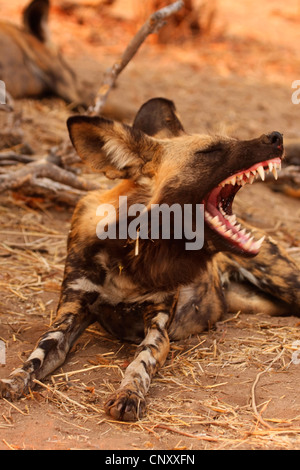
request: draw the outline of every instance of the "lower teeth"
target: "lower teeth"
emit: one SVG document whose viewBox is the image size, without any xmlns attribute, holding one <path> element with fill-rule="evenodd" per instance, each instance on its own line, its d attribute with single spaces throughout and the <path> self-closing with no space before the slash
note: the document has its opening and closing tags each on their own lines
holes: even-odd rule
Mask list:
<svg viewBox="0 0 300 470">
<path fill-rule="evenodd" d="M 236 220 L 236 216 L 234 214 L 230 216 L 225 214 L 226 219 L 234 226 L 237 232 L 235 233 L 225 225 L 220 220 L 218 216 L 213 217 L 207 212 L 204 213 L 209 222 L 215 229 L 218 232 L 223 236 L 224 235 L 234 241 L 240 243 L 245 250 L 250 251 L 254 251 L 259 250 L 262 244 L 265 237 L 263 237 L 259 240 L 255 241 L 251 233 L 247 233 L 245 228 L 240 230 L 241 224 L 235 225 Z"/>
</svg>

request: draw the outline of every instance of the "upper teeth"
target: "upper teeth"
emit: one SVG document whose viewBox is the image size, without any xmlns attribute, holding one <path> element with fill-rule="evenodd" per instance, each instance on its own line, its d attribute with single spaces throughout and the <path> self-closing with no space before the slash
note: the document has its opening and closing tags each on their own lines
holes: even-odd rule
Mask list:
<svg viewBox="0 0 300 470">
<path fill-rule="evenodd" d="M 271 161 L 265 163 L 269 166 L 266 169 L 262 164 L 254 169 L 248 170 L 243 173 L 237 174 L 230 177 L 219 184 L 223 187 L 227 184 L 235 185 L 239 185 L 243 186 L 244 184 L 248 183 L 252 184 L 255 178 L 259 175 L 263 182 L 265 179 L 265 170 L 267 173 L 272 172 L 276 181 L 278 177 L 277 173 L 277 169 L 280 170 L 281 168 L 281 161 L 275 160 L 277 161 Z"/>
<path fill-rule="evenodd" d="M 205 220 L 209 222 L 214 227 L 215 231 L 219 232 L 224 238 L 228 238 L 237 243 L 243 248 L 248 251 L 256 252 L 260 249 L 265 237 L 262 237 L 259 241 L 254 240 L 251 232 L 247 233 L 246 229 L 241 227 L 237 220 L 235 215 L 227 215 L 219 203 L 218 212 L 220 213 L 220 217 L 217 215 L 213 217 L 209 212 L 205 210 Z M 254 168 L 253 167 L 241 173 L 233 175 L 222 182 L 219 186 L 224 186 L 227 184 L 244 186 L 243 185 L 247 183 L 252 184 L 255 178 L 259 175 L 264 182 L 265 176 L 265 170 L 267 173 L 272 172 L 276 180 L 277 178 L 277 169 L 281 170 L 281 160 L 277 158 L 265 162 Z M 227 220 L 230 224 L 226 223 Z"/>
<path fill-rule="evenodd" d="M 264 181 L 265 177 L 264 169 L 262 165 L 258 167 L 256 171 L 258 172 L 262 180 Z"/>
</svg>

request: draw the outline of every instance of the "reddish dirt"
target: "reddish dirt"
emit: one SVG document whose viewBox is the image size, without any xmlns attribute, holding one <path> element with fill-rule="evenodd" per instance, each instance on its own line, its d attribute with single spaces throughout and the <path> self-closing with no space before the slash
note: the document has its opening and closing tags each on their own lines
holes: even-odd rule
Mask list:
<svg viewBox="0 0 300 470">
<path fill-rule="evenodd" d="M 270 318 L 262 313 L 253 316 L 232 312 L 206 334 L 172 345 L 166 364 L 154 380 L 149 391 L 147 416 L 137 423 L 116 423 L 103 413 L 103 403 L 112 389 L 117 387 L 123 372 L 134 353 L 134 347 L 105 336 L 96 327 L 83 335 L 73 349 L 65 365 L 44 382 L 48 388 L 39 387 L 28 396 L 15 403 L 0 401 L 0 449 L 126 449 L 130 450 L 265 449 L 300 449 L 300 400 L 298 392 L 300 366 L 292 361 L 293 353 L 297 353 L 294 343 L 298 338 L 299 318 Z M 225 0 L 216 5 L 216 21 L 209 35 L 201 38 L 170 38 L 169 44 L 160 44 L 153 38 L 149 38 L 121 76 L 107 103 L 107 113 L 130 122 L 139 106 L 146 100 L 155 96 L 165 96 L 175 101 L 185 127 L 192 132 L 224 132 L 242 138 L 250 138 L 274 130 L 283 131 L 285 138 L 300 138 L 299 107 L 291 102 L 292 82 L 300 77 L 300 62 L 297 49 L 300 38 L 300 14 L 297 0 L 284 4 L 278 0 L 266 2 Z M 27 200 L 16 194 L 0 195 L 0 254 L 2 266 L 0 274 L 0 338 L 6 342 L 6 364 L 0 367 L 0 378 L 4 377 L 29 354 L 38 338 L 53 318 L 63 272 L 65 246 L 72 210 L 38 200 Z M 93 0 L 80 2 L 83 6 L 72 14 L 62 14 L 60 0 L 53 0 L 51 23 L 53 37 L 83 79 L 90 81 L 95 89 L 100 85 L 104 70 L 114 63 L 144 19 L 144 9 L 129 10 L 119 19 L 117 11 L 103 10 L 102 15 L 84 4 L 94 4 Z M 286 246 L 300 264 L 300 202 L 275 191 L 266 183 L 244 188 L 236 204 L 237 209 L 250 222 L 266 229 Z M 39 156 L 66 138 L 65 121 L 71 111 L 61 100 L 47 98 L 39 100 L 20 99 L 15 106 L 22 113 L 24 138 Z M 1 18 L 19 22 L 23 0 L 12 0 L 2 5 Z M 263 421 L 259 423 L 254 404 Z"/>
</svg>

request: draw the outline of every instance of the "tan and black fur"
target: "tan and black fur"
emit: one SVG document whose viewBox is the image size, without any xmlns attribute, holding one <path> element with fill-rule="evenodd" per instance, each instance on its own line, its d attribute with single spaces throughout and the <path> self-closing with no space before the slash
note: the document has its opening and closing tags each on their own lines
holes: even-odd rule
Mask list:
<svg viewBox="0 0 300 470">
<path fill-rule="evenodd" d="M 58 48 L 51 40 L 48 28 L 48 17 L 50 5 L 49 0 L 33 0 L 25 9 L 23 15 L 23 25 L 20 27 L 11 23 L 0 21 L 0 79 L 5 82 L 7 91 L 15 98 L 42 96 L 46 94 L 52 94 L 60 97 L 69 103 L 79 104 L 84 103 L 83 90 L 78 81 L 75 73 L 64 59 Z"/>
<path fill-rule="evenodd" d="M 118 209 L 118 199 L 120 195 L 128 197 L 128 204 L 141 203 L 150 208 L 151 204 L 193 204 L 201 202 L 217 183 L 240 170 L 274 156 L 281 158 L 283 154 L 282 138 L 278 132 L 247 141 L 240 141 L 222 136 L 190 135 L 185 132 L 172 102 L 158 97 L 142 105 L 132 127 L 98 117 L 75 116 L 67 121 L 72 142 L 82 159 L 111 178 L 124 178 L 114 188 L 104 193 L 97 191 L 90 193 L 79 202 L 74 213 L 68 241 L 68 249 L 64 277 L 56 319 L 50 328 L 40 339 L 35 349 L 26 362 L 7 379 L 0 381 L 0 393 L 7 398 L 21 397 L 33 384 L 33 379 L 42 379 L 63 363 L 72 345 L 87 326 L 97 321 L 110 333 L 123 340 L 139 343 L 135 357 L 127 369 L 119 388 L 105 404 L 106 412 L 117 419 L 132 420 L 141 417 L 145 410 L 145 397 L 152 378 L 165 361 L 169 351 L 169 340 L 184 338 L 211 327 L 228 308 L 256 311 L 263 309 L 272 314 L 298 314 L 300 305 L 300 274 L 297 266 L 277 243 L 267 236 L 257 257 L 244 257 L 245 253 L 234 248 L 205 225 L 204 247 L 197 251 L 186 251 L 183 239 L 140 239 L 138 253 L 135 240 L 109 239 L 101 240 L 96 236 L 97 209 L 100 204 L 111 203 Z M 245 303 L 244 289 L 252 288 L 251 301 Z"/>
</svg>

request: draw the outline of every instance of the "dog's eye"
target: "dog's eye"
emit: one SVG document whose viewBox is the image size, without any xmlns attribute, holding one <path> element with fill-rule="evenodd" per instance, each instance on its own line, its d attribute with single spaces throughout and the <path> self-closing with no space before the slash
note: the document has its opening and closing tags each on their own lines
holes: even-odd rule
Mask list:
<svg viewBox="0 0 300 470">
<path fill-rule="evenodd" d="M 196 154 L 200 155 L 203 154 L 211 154 L 215 153 L 220 152 L 222 151 L 222 147 L 219 145 L 213 145 L 209 147 L 208 148 L 197 151 Z"/>
</svg>

